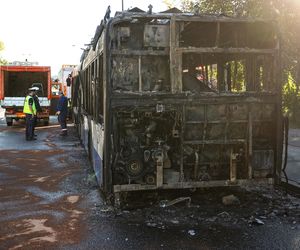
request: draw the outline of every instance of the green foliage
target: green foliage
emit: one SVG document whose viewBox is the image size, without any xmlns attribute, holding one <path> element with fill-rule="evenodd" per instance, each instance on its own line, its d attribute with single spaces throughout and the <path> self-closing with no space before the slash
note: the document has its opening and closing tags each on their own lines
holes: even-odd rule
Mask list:
<svg viewBox="0 0 300 250">
<path fill-rule="evenodd" d="M 171 8 L 175 7 L 177 1 L 173 0 L 163 0 L 163 3 L 167 5 L 168 8 Z"/>
<path fill-rule="evenodd" d="M 297 123 L 298 121 L 297 117 L 299 116 L 300 106 L 300 97 L 299 88 L 296 84 L 294 79 L 291 73 L 289 71 L 288 74 L 287 80 L 283 87 L 283 110 L 286 115 L 293 121 L 291 122 Z"/>
<path fill-rule="evenodd" d="M 4 50 L 4 44 L 1 40 L 0 43 L 0 51 Z"/>
<path fill-rule="evenodd" d="M 271 1 L 259 0 L 181 0 L 181 6 L 183 10 L 193 12 L 195 8 L 199 8 L 200 13 L 217 14 L 222 14 L 230 16 L 247 16 L 256 17 L 260 16 L 269 17 L 277 16 L 281 9 L 286 6 L 285 1 L 287 0 L 275 0 Z"/>
<path fill-rule="evenodd" d="M 244 71 L 245 66 L 243 61 L 234 61 L 233 63 L 232 61 L 231 74 L 232 75 L 236 77 L 233 80 L 232 87 L 232 91 L 234 92 L 238 92 L 245 91 L 246 88 L 245 83 L 245 73 L 244 75 L 245 69 Z"/>
<path fill-rule="evenodd" d="M 0 56 L 0 65 L 6 65 L 8 62 L 4 59 L 1 57 L 1 53 Z M 1 40 L 0 42 L 0 52 L 3 50 L 4 50 L 5 46 L 4 48 L 4 44 Z"/>
<path fill-rule="evenodd" d="M 8 61 L 4 59 L 0 56 L 0 65 L 4 65 L 8 64 Z"/>
</svg>

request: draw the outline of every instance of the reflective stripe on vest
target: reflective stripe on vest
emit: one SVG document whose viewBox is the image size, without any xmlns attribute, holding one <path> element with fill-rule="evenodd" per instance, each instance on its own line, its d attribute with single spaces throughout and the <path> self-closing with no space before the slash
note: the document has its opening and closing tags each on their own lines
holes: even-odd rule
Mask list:
<svg viewBox="0 0 300 250">
<path fill-rule="evenodd" d="M 36 108 L 35 103 L 33 97 L 28 95 L 29 96 L 26 96 L 24 104 L 23 113 L 28 114 L 32 114 L 31 110 L 30 112 L 29 103 L 29 102 L 30 97 L 33 101 L 32 108 L 34 116 L 37 112 L 36 113 Z"/>
</svg>

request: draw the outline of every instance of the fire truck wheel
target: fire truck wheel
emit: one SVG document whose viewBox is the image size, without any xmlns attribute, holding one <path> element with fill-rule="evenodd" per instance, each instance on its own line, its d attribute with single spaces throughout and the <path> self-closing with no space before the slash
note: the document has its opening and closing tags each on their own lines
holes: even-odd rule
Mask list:
<svg viewBox="0 0 300 250">
<path fill-rule="evenodd" d="M 49 120 L 47 119 L 46 118 L 43 122 L 44 125 L 47 126 L 49 125 Z"/>
</svg>

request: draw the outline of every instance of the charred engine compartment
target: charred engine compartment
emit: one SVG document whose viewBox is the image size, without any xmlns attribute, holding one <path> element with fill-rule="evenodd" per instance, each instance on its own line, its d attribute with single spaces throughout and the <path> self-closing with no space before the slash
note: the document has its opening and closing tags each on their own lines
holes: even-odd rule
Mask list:
<svg viewBox="0 0 300 250">
<path fill-rule="evenodd" d="M 119 184 L 127 184 L 138 183 L 155 184 L 157 176 L 157 166 L 169 169 L 172 167 L 175 171 L 179 171 L 180 165 L 180 140 L 181 114 L 174 111 L 161 112 L 153 111 L 143 111 L 117 112 L 115 119 L 118 128 L 116 132 L 117 144 L 117 150 L 114 167 L 114 183 Z M 161 108 L 157 105 L 157 109 Z"/>
<path fill-rule="evenodd" d="M 246 141 L 248 135 L 247 112 L 244 108 L 237 109 L 236 105 L 229 104 L 225 115 L 223 105 L 218 105 L 216 111 L 211 114 L 211 110 L 215 105 L 198 106 L 193 105 L 166 107 L 161 104 L 151 108 L 127 109 L 122 108 L 114 112 L 113 120 L 114 128 L 112 139 L 114 145 L 113 168 L 113 185 L 142 184 L 161 186 L 165 184 L 169 185 L 181 183 L 187 183 L 247 179 L 249 175 L 248 162 L 248 149 Z M 262 140 L 269 141 L 267 134 L 254 132 Z M 225 117 L 234 117 L 240 118 L 239 123 L 235 121 L 226 121 Z M 268 168 L 263 177 L 270 173 L 271 167 Z M 253 163 L 254 167 L 258 165 L 267 165 L 261 163 L 257 164 Z M 224 117 L 223 121 L 218 121 L 220 116 Z M 256 151 L 254 151 L 254 161 L 256 157 Z M 272 145 L 265 147 L 271 149 Z M 263 161 L 267 160 L 262 156 Z M 203 109 L 203 113 L 199 112 Z"/>
</svg>

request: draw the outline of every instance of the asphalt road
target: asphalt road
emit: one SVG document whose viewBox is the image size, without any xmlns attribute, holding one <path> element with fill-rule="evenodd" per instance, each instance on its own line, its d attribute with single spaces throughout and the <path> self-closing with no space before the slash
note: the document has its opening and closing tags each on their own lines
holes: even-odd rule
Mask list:
<svg viewBox="0 0 300 250">
<path fill-rule="evenodd" d="M 300 188 L 300 129 L 291 129 L 289 130 L 288 151 L 288 159 L 286 169 L 286 173 L 288 178 L 288 182 Z M 285 181 L 285 178 L 282 179 Z"/>
<path fill-rule="evenodd" d="M 76 136 L 75 130 L 70 124 L 68 137 L 60 137 L 58 124 L 52 119 L 49 127 L 37 127 L 38 141 L 25 141 L 24 123 L 17 124 L 8 128 L 0 116 L 0 249 L 300 249 L 300 200 L 272 187 L 257 187 L 202 190 L 193 193 L 189 191 L 164 193 L 138 193 L 128 197 L 128 201 L 122 210 L 117 210 L 105 203 L 99 191 L 86 155 Z M 191 197 L 191 204 L 182 202 L 166 207 L 160 206 L 164 202 L 170 201 L 179 197 Z M 232 194 L 238 199 L 235 205 L 226 206 L 222 202 L 223 197 Z"/>
</svg>

